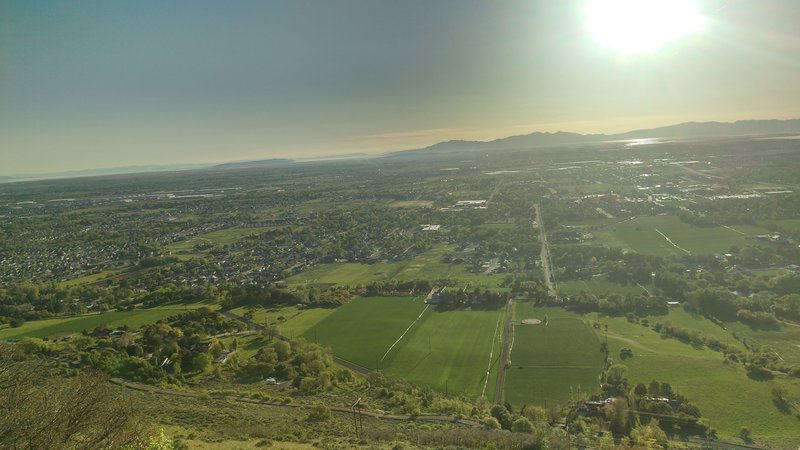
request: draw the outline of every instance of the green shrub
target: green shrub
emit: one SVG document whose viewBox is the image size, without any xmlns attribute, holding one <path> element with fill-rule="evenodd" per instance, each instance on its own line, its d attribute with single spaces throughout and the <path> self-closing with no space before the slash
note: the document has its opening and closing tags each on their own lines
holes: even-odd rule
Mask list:
<svg viewBox="0 0 800 450">
<path fill-rule="evenodd" d="M 306 419 L 310 422 L 317 422 L 326 421 L 331 418 L 331 412 L 329 408 L 324 405 L 320 404 L 311 408 L 311 410 Z"/>
</svg>

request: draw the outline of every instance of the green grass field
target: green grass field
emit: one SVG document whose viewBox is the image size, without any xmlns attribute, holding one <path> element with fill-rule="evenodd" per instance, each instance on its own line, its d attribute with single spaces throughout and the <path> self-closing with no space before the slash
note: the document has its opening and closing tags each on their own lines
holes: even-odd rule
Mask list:
<svg viewBox="0 0 800 450">
<path fill-rule="evenodd" d="M 179 314 L 185 311 L 205 306 L 213 307 L 213 305 L 198 303 L 185 305 L 175 305 L 145 309 L 138 309 L 131 311 L 112 311 L 104 313 L 83 315 L 74 317 L 30 321 L 17 328 L 0 328 L 0 339 L 9 338 L 34 337 L 42 338 L 57 335 L 76 333 L 84 331 L 90 331 L 99 326 L 104 325 L 113 328 L 125 325 L 134 329 L 147 324 L 156 322 L 161 319 Z"/>
<path fill-rule="evenodd" d="M 582 184 L 571 186 L 564 186 L 563 189 L 569 190 L 573 192 L 592 193 L 597 193 L 613 191 L 616 187 L 612 184 L 598 183 L 593 184 Z"/>
<path fill-rule="evenodd" d="M 586 366 L 598 367 L 602 364 L 598 349 L 599 342 L 593 332 L 579 318 L 553 318 L 539 325 L 516 324 L 512 357 L 512 365 L 527 367 L 562 367 L 566 368 Z"/>
<path fill-rule="evenodd" d="M 474 399 L 484 393 L 491 401 L 493 397 L 501 342 L 503 310 L 466 310 L 444 311 L 429 310 L 404 339 L 402 347 L 392 351 L 387 359 L 389 363 L 385 372 L 405 378 L 412 382 L 429 386 L 436 390 L 450 394 L 463 393 Z M 486 381 L 486 371 L 490 366 L 489 379 Z"/>
<path fill-rule="evenodd" d="M 337 309 L 303 334 L 304 338 L 331 347 L 337 356 L 369 368 L 377 368 L 390 374 L 449 393 L 464 393 L 473 397 L 481 395 L 486 384 L 486 393 L 490 398 L 493 394 L 499 350 L 502 310 L 461 310 L 440 312 L 425 304 L 421 298 L 399 297 L 368 297 L 356 299 Z M 488 383 L 486 377 L 490 353 L 493 355 Z"/>
<path fill-rule="evenodd" d="M 570 221 L 559 224 L 561 226 L 566 229 L 580 229 L 598 226 L 603 226 L 612 224 L 616 223 L 620 221 L 620 219 L 611 219 L 604 217 L 600 218 L 596 218 L 579 220 Z"/>
<path fill-rule="evenodd" d="M 788 363 L 800 364 L 800 327 L 796 326 L 783 326 L 777 330 L 754 330 L 747 326 L 741 323 L 731 323 L 726 325 L 732 332 L 736 332 L 741 338 L 746 338 L 748 343 L 761 346 L 768 347 L 777 353 L 782 359 Z"/>
<path fill-rule="evenodd" d="M 389 204 L 390 207 L 397 208 L 431 208 L 434 202 L 427 200 L 407 200 L 403 201 L 394 201 Z"/>
<path fill-rule="evenodd" d="M 673 339 L 662 339 L 659 334 L 647 327 L 629 322 L 624 318 L 600 317 L 596 314 L 589 314 L 584 319 L 589 321 L 596 320 L 609 326 L 607 336 L 611 357 L 629 368 L 628 378 L 631 383 L 648 383 L 654 379 L 670 383 L 677 392 L 686 396 L 699 407 L 703 416 L 722 438 L 734 439 L 741 427 L 746 426 L 752 430 L 756 442 L 782 448 L 799 434 L 800 422 L 796 417 L 780 413 L 772 402 L 772 387 L 783 386 L 796 398 L 800 398 L 800 383 L 795 379 L 779 378 L 769 381 L 756 381 L 748 378 L 742 366 L 730 366 L 723 364 L 723 354 L 706 349 L 697 349 Z M 685 328 L 698 331 L 707 336 L 713 335 L 724 343 L 742 347 L 731 335 L 729 330 L 724 330 L 706 319 L 675 309 L 666 316 L 648 318 L 651 323 L 668 321 Z M 634 357 L 620 362 L 619 351 L 623 346 L 633 349 Z M 796 338 L 797 334 L 784 334 L 781 340 Z M 602 340 L 606 335 L 604 330 L 597 333 Z"/>
<path fill-rule="evenodd" d="M 283 307 L 270 309 L 246 307 L 241 307 L 231 310 L 232 313 L 242 316 L 249 310 L 253 311 L 253 321 L 259 324 L 270 325 L 275 325 L 281 335 L 291 338 L 300 336 L 323 319 L 335 311 L 333 308 L 299 308 L 295 306 L 287 306 Z"/>
<path fill-rule="evenodd" d="M 453 246 L 439 245 L 411 259 L 394 262 L 383 262 L 371 264 L 353 263 L 339 263 L 321 264 L 309 270 L 293 276 L 285 280 L 290 284 L 332 284 L 351 285 L 362 284 L 391 279 L 402 280 L 424 279 L 433 280 L 449 278 L 464 284 L 468 283 L 472 286 L 495 287 L 505 278 L 507 274 L 492 274 L 472 273 L 468 271 L 464 264 L 448 264 L 442 262 L 442 256 L 448 253 L 453 253 Z"/>
<path fill-rule="evenodd" d="M 485 224 L 478 225 L 474 228 L 481 230 L 513 230 L 518 226 L 513 223 L 483 223 Z"/>
<path fill-rule="evenodd" d="M 593 392 L 597 390 L 598 377 L 603 368 L 574 367 L 569 369 L 560 367 L 533 367 L 513 366 L 507 370 L 505 390 L 506 401 L 517 407 L 528 405 L 544 406 L 565 403 L 569 400 L 573 389 L 579 389 L 584 392 Z"/>
<path fill-rule="evenodd" d="M 560 294 L 569 296 L 578 294 L 584 292 L 592 294 L 605 294 L 609 293 L 632 294 L 639 294 L 643 292 L 642 288 L 635 284 L 622 285 L 608 280 L 603 277 L 594 277 L 586 280 L 578 280 L 558 283 L 558 290 Z M 651 285 L 644 285 L 649 291 L 655 287 Z"/>
<path fill-rule="evenodd" d="M 769 221 L 781 227 L 792 230 L 800 230 L 800 219 L 785 219 L 783 220 Z"/>
<path fill-rule="evenodd" d="M 686 251 L 696 254 L 725 253 L 734 245 L 741 247 L 757 242 L 752 239 L 752 234 L 766 233 L 766 229 L 758 227 L 735 227 L 734 229 L 722 227 L 694 227 L 679 220 L 676 216 L 667 215 L 665 216 L 645 216 L 639 217 L 609 226 L 594 232 L 597 242 L 603 242 L 613 246 L 623 247 L 639 253 L 666 256 L 673 255 L 682 256 L 687 255 Z M 659 231 L 671 240 L 674 245 L 669 242 Z"/>
<path fill-rule="evenodd" d="M 557 308 L 533 308 L 530 302 L 516 302 L 515 317 L 514 339 L 511 357 L 511 367 L 506 373 L 506 400 L 515 405 L 534 404 L 542 405 L 546 402 L 556 403 L 563 402 L 569 399 L 572 388 L 580 386 L 585 391 L 596 391 L 598 376 L 602 370 L 602 355 L 599 350 L 599 342 L 594 332 L 578 317 Z M 521 320 L 532 318 L 544 321 L 539 325 L 520 324 Z"/>
<path fill-rule="evenodd" d="M 184 241 L 176 242 L 166 246 L 165 250 L 181 254 L 186 253 L 193 254 L 195 245 L 203 243 L 212 243 L 218 245 L 222 245 L 231 244 L 245 237 L 254 235 L 276 228 L 271 226 L 269 227 L 239 228 L 229 228 L 198 235 Z"/>
<path fill-rule="evenodd" d="M 674 339 L 664 339 L 649 327 L 629 322 L 623 317 L 607 317 L 594 313 L 581 315 L 555 308 L 534 308 L 528 302 L 518 302 L 515 311 L 515 323 L 524 318 L 549 318 L 549 326 L 516 327 L 511 369 L 506 374 L 506 399 L 516 406 L 566 400 L 570 393 L 569 386 L 580 385 L 585 392 L 597 392 L 597 379 L 602 367 L 599 343 L 607 340 L 611 359 L 627 366 L 629 383 L 649 383 L 652 379 L 670 383 L 677 392 L 685 396 L 701 410 L 702 416 L 723 439 L 738 441 L 736 436 L 743 425 L 751 428 L 756 444 L 782 448 L 796 444 L 800 422 L 794 415 L 781 413 L 772 402 L 772 388 L 781 386 L 794 398 L 800 398 L 800 383 L 797 379 L 779 376 L 769 381 L 758 381 L 748 378 L 743 367 L 723 364 L 723 354 L 705 348 L 698 349 Z M 800 361 L 800 327 L 786 327 L 776 331 L 754 331 L 741 324 L 726 324 L 726 330 L 704 318 L 676 308 L 664 316 L 648 317 L 650 323 L 669 323 L 715 337 L 723 343 L 744 349 L 742 344 L 733 337 L 732 332 L 773 348 L 788 362 Z M 634 356 L 623 361 L 618 354 L 623 346 L 632 349 Z M 577 365 L 582 361 L 589 361 L 588 366 L 594 364 L 598 368 L 566 369 L 569 365 Z M 522 363 L 549 362 L 543 367 L 527 367 Z M 553 343 L 554 330 L 566 337 Z M 594 322 L 602 323 L 601 329 L 594 331 L 590 325 Z"/>
<path fill-rule="evenodd" d="M 238 345 L 236 356 L 239 361 L 244 361 L 251 358 L 256 355 L 259 349 L 270 343 L 270 339 L 259 333 L 237 336 L 231 336 L 220 338 L 220 341 L 225 344 L 226 348 L 229 348 L 235 339 Z"/>
<path fill-rule="evenodd" d="M 300 336 L 310 341 L 316 342 L 332 348 L 337 356 L 369 368 L 381 367 L 380 359 L 392 344 L 422 312 L 427 307 L 422 298 L 408 297 L 359 297 L 338 308 Z"/>
<path fill-rule="evenodd" d="M 120 269 L 106 270 L 95 274 L 91 274 L 76 278 L 64 281 L 58 284 L 64 287 L 69 287 L 84 284 L 93 283 L 108 277 L 116 275 L 124 272 L 128 269 L 122 268 Z"/>
</svg>

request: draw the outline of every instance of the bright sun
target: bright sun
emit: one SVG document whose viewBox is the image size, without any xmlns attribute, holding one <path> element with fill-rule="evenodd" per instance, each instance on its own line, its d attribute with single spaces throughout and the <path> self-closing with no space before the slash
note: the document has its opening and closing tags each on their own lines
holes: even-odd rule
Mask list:
<svg viewBox="0 0 800 450">
<path fill-rule="evenodd" d="M 596 41 L 605 46 L 621 53 L 635 53 L 652 51 L 682 37 L 701 31 L 705 26 L 705 19 L 693 0 L 588 0 L 586 6 L 586 21 L 587 29 Z"/>
</svg>

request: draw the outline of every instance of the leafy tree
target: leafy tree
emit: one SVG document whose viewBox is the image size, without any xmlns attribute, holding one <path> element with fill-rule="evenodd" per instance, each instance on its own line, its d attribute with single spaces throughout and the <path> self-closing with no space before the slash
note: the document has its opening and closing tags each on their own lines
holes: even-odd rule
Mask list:
<svg viewBox="0 0 800 450">
<path fill-rule="evenodd" d="M 108 382 L 108 376 L 98 373 L 86 373 L 70 379 L 47 378 L 43 376 L 47 369 L 37 362 L 18 360 L 14 350 L 0 347 L 0 447 L 22 449 L 63 449 L 86 448 L 99 449 L 146 448 L 151 431 L 140 415 L 136 406 L 128 401 L 123 401 Z"/>
<path fill-rule="evenodd" d="M 611 366 L 605 371 L 603 376 L 604 380 L 604 389 L 619 394 L 623 393 L 627 391 L 626 387 L 628 382 L 627 375 L 628 370 L 626 366 L 621 364 L 616 364 Z"/>
<path fill-rule="evenodd" d="M 658 397 L 660 394 L 660 385 L 658 381 L 654 380 L 652 380 L 648 386 L 647 391 L 650 396 L 654 397 Z"/>
<path fill-rule="evenodd" d="M 532 433 L 534 430 L 532 423 L 525 417 L 520 417 L 513 422 L 511 427 L 511 431 L 525 433 Z"/>
<path fill-rule="evenodd" d="M 605 407 L 605 413 L 608 420 L 611 431 L 617 434 L 628 434 L 632 420 L 630 409 L 627 400 L 621 397 L 618 397 Z"/>
<path fill-rule="evenodd" d="M 500 429 L 501 427 L 500 423 L 499 422 L 495 417 L 491 416 L 490 416 L 483 419 L 482 424 L 492 429 Z"/>
<path fill-rule="evenodd" d="M 511 430 L 512 424 L 512 418 L 511 414 L 505 406 L 496 404 L 491 408 L 490 412 L 492 416 L 497 420 L 503 429 Z"/>
<path fill-rule="evenodd" d="M 653 418 L 647 425 L 640 425 L 633 428 L 630 434 L 631 439 L 637 447 L 649 449 L 668 448 L 668 442 L 666 433 L 660 428 L 657 420 Z"/>
<path fill-rule="evenodd" d="M 526 405 L 520 410 L 521 414 L 533 423 L 545 422 L 547 418 L 546 411 L 542 407 L 530 405 Z"/>
</svg>

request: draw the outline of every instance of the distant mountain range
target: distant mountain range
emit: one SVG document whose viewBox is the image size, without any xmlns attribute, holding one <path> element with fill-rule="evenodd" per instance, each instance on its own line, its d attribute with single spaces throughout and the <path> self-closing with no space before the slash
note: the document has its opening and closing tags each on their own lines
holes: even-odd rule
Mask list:
<svg viewBox="0 0 800 450">
<path fill-rule="evenodd" d="M 455 140 L 438 143 L 425 148 L 395 152 L 391 155 L 400 156 L 405 154 L 422 152 L 439 153 L 446 153 L 459 151 L 520 149 L 575 144 L 583 144 L 649 138 L 687 139 L 790 134 L 800 132 L 800 119 L 788 120 L 745 120 L 734 122 L 690 122 L 650 129 L 642 129 L 616 134 L 583 134 L 567 132 L 544 133 L 536 132 L 529 134 L 512 136 L 489 141 L 475 141 Z"/>
<path fill-rule="evenodd" d="M 222 170 L 229 169 L 252 168 L 263 167 L 270 167 L 284 165 L 294 163 L 295 161 L 291 159 L 277 158 L 270 159 L 249 161 L 237 161 L 213 165 L 208 167 L 210 169 L 218 169 Z"/>
<path fill-rule="evenodd" d="M 209 164 L 171 164 L 167 165 L 150 165 L 124 166 L 108 168 L 86 169 L 47 173 L 25 174 L 10 176 L 0 176 L 0 183 L 41 179 L 74 178 L 97 176 L 145 173 L 185 170 L 204 168 L 209 166 Z"/>
<path fill-rule="evenodd" d="M 392 152 L 382 156 L 394 157 L 411 156 L 422 153 L 447 153 L 463 151 L 486 151 L 519 149 L 580 144 L 587 144 L 648 138 L 683 139 L 714 138 L 749 136 L 800 134 L 800 119 L 788 120 L 744 120 L 733 122 L 690 122 L 650 129 L 642 129 L 616 134 L 583 134 L 568 132 L 545 133 L 541 132 L 507 137 L 489 141 L 477 141 L 455 140 L 438 143 L 425 148 Z M 249 161 L 240 161 L 218 164 L 147 165 L 97 169 L 92 169 L 55 173 L 12 176 L 0 176 L 0 183 L 34 179 L 79 177 L 196 169 L 210 169 L 219 170 L 279 166 L 302 162 L 372 158 L 381 155 L 358 153 L 301 159 L 290 159 L 278 158 Z"/>
<path fill-rule="evenodd" d="M 353 153 L 349 154 L 330 155 L 308 158 L 289 159 L 285 158 L 275 158 L 262 160 L 242 161 L 238 161 L 218 164 L 209 166 L 208 169 L 235 169 L 244 168 L 273 167 L 296 163 L 340 160 L 355 159 L 372 158 L 380 155 L 369 154 L 365 153 Z"/>
</svg>

